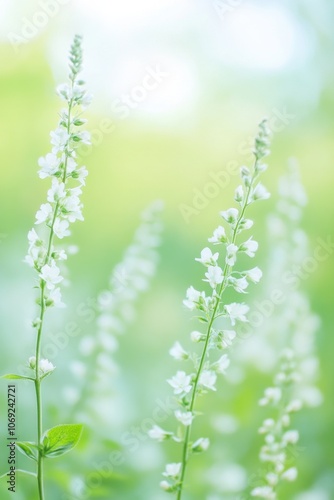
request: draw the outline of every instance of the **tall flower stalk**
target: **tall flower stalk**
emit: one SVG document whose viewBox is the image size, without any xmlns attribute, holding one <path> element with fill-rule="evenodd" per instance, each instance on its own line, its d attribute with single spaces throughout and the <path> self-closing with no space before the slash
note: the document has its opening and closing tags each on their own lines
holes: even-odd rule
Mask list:
<svg viewBox="0 0 334 500">
<path fill-rule="evenodd" d="M 296 165 L 291 164 L 288 173 L 280 180 L 279 189 L 280 198 L 277 207 L 277 213 L 270 216 L 268 224 L 273 248 L 270 256 L 271 270 L 271 279 L 275 284 L 285 275 L 284 302 L 270 319 L 265 327 L 265 332 L 268 339 L 263 338 L 262 351 L 267 350 L 266 343 L 270 340 L 278 354 L 275 373 L 272 385 L 265 390 L 259 404 L 267 409 L 267 415 L 258 432 L 265 437 L 260 451 L 259 458 L 263 466 L 259 474 L 259 483 L 251 491 L 251 497 L 272 500 L 277 499 L 280 485 L 284 481 L 294 481 L 298 474 L 296 459 L 298 454 L 297 445 L 299 438 L 299 430 L 293 426 L 293 415 L 304 408 L 318 406 L 322 401 L 322 396 L 316 385 L 318 370 L 318 361 L 315 350 L 315 333 L 319 325 L 319 318 L 312 313 L 308 299 L 304 292 L 296 288 L 296 280 L 289 269 L 295 269 L 308 254 L 308 238 L 300 226 L 304 206 L 307 200 Z"/>
<path fill-rule="evenodd" d="M 162 230 L 161 213 L 164 205 L 157 200 L 146 208 L 141 215 L 141 222 L 134 235 L 132 242 L 127 248 L 122 259 L 114 268 L 109 279 L 109 287 L 98 295 L 96 311 L 96 330 L 93 335 L 86 336 L 81 339 L 79 348 L 83 357 L 81 361 L 77 360 L 71 363 L 70 367 L 74 375 L 83 380 L 84 384 L 81 394 L 77 393 L 77 411 L 80 418 L 94 425 L 98 422 L 100 427 L 104 425 L 110 430 L 110 424 L 115 416 L 120 414 L 120 409 L 115 411 L 115 402 L 112 393 L 111 377 L 119 370 L 115 360 L 115 352 L 118 347 L 118 338 L 134 320 L 136 315 L 136 304 L 142 294 L 148 290 L 155 273 L 159 259 L 158 248 L 161 243 L 161 234 Z M 71 387 L 67 387 L 69 394 L 76 394 Z M 88 376 L 86 373 L 89 368 L 89 360 L 92 360 Z"/>
<path fill-rule="evenodd" d="M 79 129 L 86 121 L 81 116 L 82 110 L 92 100 L 84 87 L 84 83 L 79 77 L 82 61 L 81 36 L 75 36 L 70 50 L 69 83 L 60 85 L 57 90 L 58 95 L 66 102 L 66 108 L 61 110 L 58 128 L 50 133 L 52 149 L 46 156 L 39 159 L 39 177 L 43 179 L 52 177 L 52 184 L 47 194 L 47 203 L 42 204 L 36 215 L 35 225 L 40 228 L 38 233 L 34 227 L 28 234 L 29 248 L 25 260 L 36 272 L 38 277 L 36 286 L 39 290 L 37 302 L 39 306 L 39 315 L 33 322 L 33 326 L 36 330 L 36 342 L 35 355 L 29 358 L 30 376 L 8 374 L 5 378 L 20 378 L 32 380 L 35 385 L 37 417 L 37 442 L 17 442 L 18 449 L 37 463 L 37 473 L 38 499 L 45 500 L 43 462 L 45 458 L 50 458 L 63 454 L 75 446 L 81 436 L 82 426 L 69 424 L 59 425 L 43 432 L 42 381 L 55 370 L 55 366 L 48 360 L 42 358 L 42 337 L 46 313 L 51 307 L 64 307 L 59 286 L 63 279 L 60 267 L 67 258 L 66 248 L 57 248 L 54 242 L 70 235 L 69 224 L 83 219 L 80 197 L 87 173 L 86 167 L 78 168 L 76 150 L 80 143 L 89 143 L 89 133 Z"/>
<path fill-rule="evenodd" d="M 267 167 L 262 161 L 269 153 L 269 130 L 265 119 L 260 125 L 254 148 L 254 164 L 252 170 L 246 167 L 241 168 L 242 184 L 235 190 L 235 200 L 240 208 L 231 208 L 220 213 L 228 228 L 227 232 L 220 224 L 208 241 L 214 245 L 225 245 L 225 256 L 222 267 L 219 264 L 219 254 L 207 247 L 202 250 L 200 258 L 195 259 L 206 267 L 204 282 L 208 282 L 212 292 L 207 296 L 204 291 L 199 291 L 192 287 L 188 288 L 184 305 L 191 310 L 199 310 L 199 319 L 202 325 L 206 325 L 205 332 L 195 331 L 191 332 L 191 341 L 203 344 L 201 353 L 190 353 L 183 349 L 182 345 L 177 341 L 169 352 L 176 360 L 190 360 L 193 365 L 193 372 L 178 371 L 168 382 L 174 390 L 179 409 L 174 412 L 179 425 L 178 433 L 168 432 L 155 425 L 148 433 L 151 437 L 160 441 L 171 439 L 181 444 L 181 462 L 168 464 L 164 473 L 165 479 L 159 484 L 165 491 L 175 493 L 177 500 L 181 500 L 183 494 L 187 469 L 190 458 L 194 453 L 204 451 L 209 447 L 209 440 L 202 437 L 193 442 L 192 437 L 192 424 L 197 415 L 196 408 L 197 398 L 208 391 L 216 391 L 217 374 L 224 374 L 230 363 L 228 354 L 224 353 L 219 359 L 213 360 L 210 351 L 215 350 L 226 350 L 231 344 L 236 336 L 234 328 L 238 322 L 246 322 L 249 308 L 245 303 L 234 302 L 229 304 L 224 303 L 224 293 L 229 287 L 241 294 L 245 293 L 250 282 L 257 283 L 261 279 L 262 273 L 258 267 L 243 271 L 233 270 L 239 255 L 244 254 L 254 258 L 259 244 L 251 238 L 240 242 L 240 234 L 252 227 L 253 221 L 245 218 L 248 206 L 256 201 L 266 199 L 270 196 L 267 190 L 258 180 L 260 175 Z M 222 326 L 221 321 L 228 325 Z"/>
</svg>

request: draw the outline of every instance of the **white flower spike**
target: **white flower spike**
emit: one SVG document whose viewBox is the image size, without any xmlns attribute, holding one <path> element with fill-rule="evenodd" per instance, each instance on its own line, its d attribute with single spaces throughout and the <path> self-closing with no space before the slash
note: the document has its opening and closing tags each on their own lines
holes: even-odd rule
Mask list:
<svg viewBox="0 0 334 500">
<path fill-rule="evenodd" d="M 265 121 L 260 124 L 254 147 L 255 164 L 252 171 L 244 166 L 241 170 L 242 184 L 236 189 L 235 199 L 240 208 L 231 207 L 219 213 L 227 226 L 219 225 L 207 241 L 214 245 L 222 245 L 222 249 L 219 253 L 206 246 L 202 251 L 200 256 L 195 259 L 206 267 L 203 281 L 208 283 L 209 292 L 197 289 L 190 285 L 186 292 L 186 299 L 182 302 L 190 311 L 195 311 L 205 331 L 194 330 L 190 335 L 190 339 L 198 346 L 200 352 L 190 352 L 177 341 L 169 352 L 177 360 L 186 360 L 194 365 L 191 375 L 182 370 L 166 381 L 173 389 L 179 408 L 175 412 L 178 428 L 177 434 L 173 436 L 173 440 L 182 444 L 181 456 L 183 462 L 167 465 L 164 475 L 169 481 L 162 481 L 161 486 L 165 491 L 177 493 L 177 499 L 181 499 L 190 454 L 207 450 L 209 443 L 208 438 L 199 438 L 192 444 L 191 437 L 193 420 L 195 415 L 197 399 L 209 391 L 216 392 L 217 373 L 224 375 L 230 364 L 230 359 L 225 353 L 218 359 L 213 359 L 214 351 L 230 349 L 236 337 L 236 330 L 220 330 L 217 320 L 222 317 L 228 318 L 233 327 L 239 322 L 247 322 L 249 306 L 243 303 L 234 302 L 226 304 L 225 293 L 228 288 L 233 293 L 246 293 L 250 283 L 257 283 L 263 274 L 258 267 L 248 270 L 235 271 L 238 253 L 242 252 L 250 257 L 254 257 L 259 244 L 250 237 L 246 242 L 240 241 L 240 233 L 251 228 L 254 221 L 244 218 L 249 205 L 258 199 L 267 197 L 263 187 L 257 182 L 261 172 L 265 170 L 260 161 L 268 154 L 268 129 Z"/>
</svg>

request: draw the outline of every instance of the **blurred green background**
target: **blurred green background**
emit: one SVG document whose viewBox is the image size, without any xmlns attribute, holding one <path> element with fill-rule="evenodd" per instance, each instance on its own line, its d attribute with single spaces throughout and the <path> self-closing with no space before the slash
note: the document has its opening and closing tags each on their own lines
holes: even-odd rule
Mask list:
<svg viewBox="0 0 334 500">
<path fill-rule="evenodd" d="M 34 335 L 28 324 L 35 314 L 32 289 L 34 274 L 22 263 L 27 247 L 26 236 L 39 206 L 45 200 L 48 182 L 37 179 L 37 159 L 49 151 L 49 133 L 56 125 L 60 105 L 53 88 L 66 78 L 67 48 L 75 32 L 84 34 L 85 78 L 96 97 L 87 114 L 95 143 L 81 155 L 90 172 L 83 197 L 85 221 L 74 226 L 71 240 L 81 251 L 69 261 L 71 286 L 63 292 L 68 308 L 49 315 L 45 335 L 62 331 L 71 320 L 79 326 L 80 334 L 52 359 L 58 370 L 45 384 L 45 427 L 77 417 L 65 388 L 71 384 L 70 360 L 79 359 L 78 348 L 81 336 L 94 334 L 94 323 L 88 323 L 75 312 L 79 304 L 93 298 L 107 286 L 110 272 L 131 240 L 142 210 L 154 199 L 165 200 L 164 231 L 159 268 L 150 290 L 139 302 L 136 320 L 127 330 L 114 357 L 120 371 L 104 383 L 110 384 L 111 403 L 101 404 L 101 412 L 110 412 L 110 426 L 87 426 L 80 448 L 63 458 L 48 462 L 46 467 L 48 499 L 81 498 L 63 492 L 76 490 L 76 484 L 114 451 L 125 452 L 125 460 L 99 488 L 94 489 L 95 498 L 158 499 L 167 497 L 159 491 L 158 483 L 165 460 L 177 460 L 175 448 L 150 443 L 142 432 L 137 450 L 133 451 L 124 442 L 124 433 L 151 417 L 158 397 L 163 400 L 171 394 L 165 381 L 176 368 L 167 351 L 175 340 L 185 338 L 195 325 L 181 303 L 188 285 L 200 286 L 203 271 L 194 261 L 219 221 L 218 211 L 229 207 L 238 182 L 237 175 L 186 222 L 181 206 L 192 206 L 197 192 L 203 192 L 214 173 L 228 172 L 229 162 L 246 163 L 250 162 L 249 144 L 263 116 L 268 116 L 274 129 L 272 152 L 264 182 L 273 194 L 269 202 L 254 207 L 255 235 L 260 243 L 257 263 L 265 270 L 268 249 L 266 218 L 277 202 L 277 183 L 292 155 L 299 160 L 302 180 L 309 198 L 303 222 L 313 250 L 319 237 L 333 237 L 333 156 L 334 68 L 332 63 L 334 7 L 330 0 L 312 1 L 224 2 L 173 0 L 116 3 L 105 1 L 38 2 L 0 0 L 0 134 L 1 180 L 0 185 L 1 327 L 0 372 L 11 372 L 33 353 Z M 325 399 L 321 408 L 305 411 L 299 421 L 302 436 L 298 480 L 285 489 L 282 498 L 293 499 L 301 492 L 313 490 L 305 500 L 328 500 L 334 498 L 333 407 L 333 260 L 331 255 L 303 284 L 315 313 L 322 318 L 316 341 L 321 370 L 319 384 Z M 236 436 L 208 431 L 208 420 L 202 424 L 214 443 L 213 452 L 194 459 L 188 480 L 195 485 L 190 499 L 240 499 L 237 493 L 225 493 L 204 475 L 209 466 L 214 477 L 237 477 L 242 484 L 245 466 L 249 476 L 257 469 L 256 458 L 261 439 L 255 434 L 263 416 L 256 403 L 272 376 L 264 377 L 252 372 L 241 385 L 221 387 L 220 393 L 207 398 L 206 406 L 212 415 L 234 412 L 241 426 Z M 21 439 L 35 439 L 35 405 L 32 387 L 18 383 L 18 430 Z M 6 382 L 1 383 L 1 470 L 6 471 Z M 166 73 L 153 91 L 134 91 L 154 67 Z M 32 479 L 19 478 L 15 499 L 36 499 L 35 486 Z M 138 96 L 120 113 L 119 104 L 128 94 Z M 11 498 L 2 479 L 0 486 L 1 499 Z M 260 284 L 255 291 L 260 298 L 264 291 Z M 107 122 L 113 130 L 101 133 Z M 18 457 L 23 468 L 26 459 Z"/>
</svg>

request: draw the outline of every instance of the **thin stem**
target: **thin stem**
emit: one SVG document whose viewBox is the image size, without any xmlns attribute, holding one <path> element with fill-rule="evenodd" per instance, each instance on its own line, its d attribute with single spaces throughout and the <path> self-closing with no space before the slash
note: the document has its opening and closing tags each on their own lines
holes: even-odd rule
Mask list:
<svg viewBox="0 0 334 500">
<path fill-rule="evenodd" d="M 224 278 L 219 288 L 218 294 L 216 301 L 208 326 L 206 338 L 203 349 L 200 361 L 194 382 L 189 410 L 192 414 L 196 401 L 197 389 L 199 380 L 207 353 L 209 342 L 211 335 L 213 323 L 217 317 L 217 312 L 224 292 L 227 284 L 227 280 L 230 275 L 232 267 L 225 262 L 223 273 Z M 183 491 L 183 487 L 187 464 L 189 459 L 189 442 L 191 434 L 191 425 L 189 425 L 186 430 L 182 454 L 182 461 L 180 481 L 177 494 L 177 500 L 181 500 Z M 256 167 L 258 159 L 255 158 L 254 172 L 252 176 L 240 214 L 236 223 L 232 234 L 231 243 L 235 244 L 236 239 L 241 220 L 243 219 L 248 202 L 253 183 L 256 177 Z"/>
<path fill-rule="evenodd" d="M 41 279 L 40 282 L 40 308 L 39 325 L 37 333 L 35 357 L 35 381 L 34 379 L 36 396 L 37 418 L 37 439 L 38 445 L 37 468 L 37 479 L 39 496 L 39 500 L 44 500 L 44 491 L 43 458 L 42 445 L 43 423 L 42 393 L 41 388 L 40 366 L 41 348 L 42 336 L 45 312 L 46 311 L 45 294 L 45 281 Z M 48 264 L 50 261 L 54 236 L 54 226 L 59 210 L 59 201 L 57 201 L 55 207 L 50 227 L 50 231 L 47 250 L 44 262 L 44 265 Z M 70 134 L 71 120 L 71 111 L 74 100 L 70 99 L 68 111 L 67 133 Z M 67 154 L 64 162 L 64 171 L 62 181 L 66 184 L 68 155 Z"/>
</svg>

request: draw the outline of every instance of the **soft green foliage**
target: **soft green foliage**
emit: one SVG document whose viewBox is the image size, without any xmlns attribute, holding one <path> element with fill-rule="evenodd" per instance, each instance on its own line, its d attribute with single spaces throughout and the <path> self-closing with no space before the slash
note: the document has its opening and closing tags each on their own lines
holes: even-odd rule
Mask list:
<svg viewBox="0 0 334 500">
<path fill-rule="evenodd" d="M 266 183 L 273 196 L 268 202 L 254 205 L 255 237 L 261 244 L 256 260 L 265 278 L 249 295 L 251 310 L 264 303 L 273 287 L 280 288 L 280 278 L 270 276 L 275 260 L 267 233 L 265 218 L 280 198 L 276 188 L 278 179 L 285 173 L 287 156 L 294 155 L 300 160 L 302 182 L 310 199 L 302 224 L 311 244 L 294 271 L 306 277 L 296 280 L 322 322 L 315 337 L 319 358 L 319 384 L 325 403 L 315 410 L 302 409 L 292 420 L 301 437 L 297 449 L 298 479 L 293 483 L 281 483 L 280 498 L 292 500 L 329 500 L 334 496 L 333 473 L 334 468 L 332 402 L 334 371 L 334 353 L 332 287 L 334 268 L 333 253 L 322 247 L 322 260 L 315 271 L 304 269 L 304 257 L 313 257 L 320 240 L 331 242 L 333 216 L 332 189 L 334 181 L 333 156 L 333 65 L 329 64 L 333 50 L 333 4 L 324 0 L 315 3 L 298 1 L 294 3 L 273 1 L 273 6 L 288 10 L 299 31 L 304 32 L 311 54 L 305 56 L 303 43 L 296 41 L 299 51 L 286 67 L 269 71 L 237 67 L 223 62 L 219 55 L 226 49 L 230 55 L 235 47 L 221 43 L 220 35 L 228 32 L 212 12 L 211 2 L 192 5 L 183 23 L 192 23 L 189 29 L 176 29 L 184 12 L 177 1 L 168 12 L 156 2 L 154 19 L 137 17 L 136 32 L 125 47 L 109 25 L 110 45 L 103 38 L 112 16 L 103 20 L 103 29 L 98 30 L 94 16 L 89 21 L 93 39 L 103 50 L 104 68 L 95 72 L 109 96 L 98 96 L 103 106 L 90 113 L 90 128 L 97 129 L 106 117 L 115 124 L 115 130 L 93 147 L 85 160 L 91 174 L 85 195 L 85 224 L 76 224 L 72 241 L 79 244 L 80 252 L 70 261 L 72 286 L 64 289 L 65 310 L 50 311 L 44 338 L 46 346 L 70 330 L 65 351 L 54 346 L 53 354 L 45 354 L 57 367 L 55 374 L 49 377 L 43 396 L 45 425 L 79 420 L 81 409 L 88 413 L 91 426 L 86 426 L 77 452 L 46 462 L 47 500 L 59 500 L 65 493 L 76 499 L 87 496 L 85 489 L 95 479 L 98 485 L 90 491 L 88 498 L 133 500 L 169 498 L 156 484 L 164 463 L 177 461 L 175 442 L 159 446 L 147 441 L 145 432 L 157 415 L 160 427 L 173 428 L 173 419 L 164 412 L 171 390 L 161 382 L 175 370 L 175 361 L 165 354 L 174 342 L 198 323 L 179 307 L 187 285 L 201 282 L 202 272 L 193 261 L 211 230 L 217 213 L 233 195 L 235 179 L 230 176 L 229 163 L 248 164 L 246 146 L 260 117 L 275 110 L 294 117 L 287 125 L 271 115 L 277 126 Z M 0 51 L 1 156 L 2 160 L 0 250 L 2 264 L 0 315 L 2 338 L 0 354 L 1 373 L 26 373 L 22 362 L 33 350 L 34 337 L 27 323 L 32 316 L 31 273 L 20 263 L 25 252 L 25 237 L 37 204 L 45 199 L 45 186 L 36 180 L 36 158 L 48 148 L 48 133 L 60 108 L 57 97 L 52 98 L 53 78 L 62 67 L 53 61 L 60 55 L 59 40 L 72 36 L 70 21 L 78 25 L 70 4 L 16 54 L 3 35 Z M 245 335 L 230 353 L 231 365 L 217 392 L 198 399 L 198 410 L 211 416 L 196 419 L 195 435 L 209 437 L 210 451 L 195 456 L 187 474 L 191 500 L 230 500 L 249 496 L 241 492 L 248 477 L 251 488 L 260 483 L 258 454 L 264 439 L 256 431 L 270 409 L 256 405 L 267 387 L 273 384 L 274 366 L 272 351 L 282 352 L 273 338 L 256 350 Z M 127 404 L 83 408 L 81 399 L 74 406 L 62 391 L 68 386 L 80 386 L 69 366 L 78 357 L 79 340 L 96 332 L 89 303 L 85 310 L 76 308 L 105 288 L 111 266 L 118 262 L 131 237 L 141 208 L 157 197 L 166 200 L 166 230 L 158 274 L 151 290 L 138 302 L 137 319 L 119 339 L 119 347 L 114 356 L 121 372 L 110 376 L 108 381 Z M 196 105 L 184 112 L 183 104 L 175 115 L 142 117 L 140 104 L 123 122 L 111 112 L 111 101 L 137 82 L 127 58 L 146 64 L 154 32 L 156 56 L 170 50 L 172 58 L 186 71 L 195 68 Z M 32 439 L 32 419 L 35 409 L 32 383 L 19 383 L 19 439 Z M 180 204 L 193 205 L 194 196 L 212 182 L 211 173 L 224 173 L 228 180 L 186 224 L 180 212 Z M 36 500 L 35 475 L 17 470 L 19 487 L 15 495 L 7 491 L 6 477 L 0 481 L 0 495 L 3 500 Z M 118 443 L 118 448 L 100 440 L 101 427 L 94 424 L 94 415 L 100 411 L 104 419 L 118 421 L 118 427 L 110 426 L 109 438 Z M 37 2 L 25 2 L 25 12 L 15 5 L 17 21 L 41 6 Z M 255 38 L 263 43 L 260 53 L 271 50 L 265 39 L 267 30 L 258 29 Z M 4 415 L 6 381 L 2 380 L 0 395 L 2 420 Z M 153 96 L 149 104 L 168 105 L 168 97 Z M 238 23 L 238 10 L 227 14 L 224 22 Z M 21 455 L 19 464 L 21 470 L 35 464 Z M 119 63 L 130 69 L 120 75 L 123 86 L 117 86 Z M 6 454 L 0 453 L 0 472 L 7 470 Z M 238 351 L 247 352 L 253 363 L 238 359 Z M 98 50 L 92 49 L 95 70 L 98 66 Z M 272 7 L 257 3 L 263 13 Z M 205 12 L 196 28 L 196 14 Z M 85 363 L 95 365 L 95 360 L 87 356 Z M 1 438 L 5 439 L 5 427 L 1 425 Z M 89 46 L 83 24 L 79 24 Z M 123 40 L 125 31 L 116 29 Z M 242 7 L 249 7 L 247 2 L 239 2 Z M 277 324 L 284 317 L 278 313 Z M 110 71 L 104 82 L 105 69 Z"/>
<path fill-rule="evenodd" d="M 61 424 L 63 425 L 58 425 L 46 431 L 43 436 L 42 442 L 43 452 L 43 456 L 48 458 L 52 458 L 57 457 L 64 454 L 68 452 L 78 444 L 83 430 L 83 426 L 79 424 Z"/>
<path fill-rule="evenodd" d="M 37 462 L 38 451 L 38 447 L 39 446 L 34 443 L 30 442 L 23 442 L 17 441 L 16 446 L 20 452 L 26 456 L 27 457 Z"/>
</svg>

